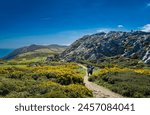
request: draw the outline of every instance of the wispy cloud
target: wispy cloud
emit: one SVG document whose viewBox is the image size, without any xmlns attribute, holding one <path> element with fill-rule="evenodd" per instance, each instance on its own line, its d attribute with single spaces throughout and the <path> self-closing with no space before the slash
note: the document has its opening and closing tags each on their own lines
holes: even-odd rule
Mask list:
<svg viewBox="0 0 150 115">
<path fill-rule="evenodd" d="M 148 4 L 145 6 L 150 7 L 150 3 L 146 3 Z"/>
<path fill-rule="evenodd" d="M 123 28 L 125 26 L 121 25 L 116 26 L 119 28 Z"/>
<path fill-rule="evenodd" d="M 150 32 L 150 24 L 147 24 L 143 26 L 141 30 L 145 32 Z"/>
<path fill-rule="evenodd" d="M 129 31 L 125 28 L 124 27 L 123 25 L 117 25 L 117 27 L 113 28 L 101 28 L 97 29 L 96 33 L 97 32 L 103 32 L 107 33 L 111 31 Z"/>
<path fill-rule="evenodd" d="M 107 32 L 112 31 L 112 29 L 108 28 L 99 28 L 101 29 L 97 29 L 96 32 L 102 32 L 109 33 Z"/>
</svg>

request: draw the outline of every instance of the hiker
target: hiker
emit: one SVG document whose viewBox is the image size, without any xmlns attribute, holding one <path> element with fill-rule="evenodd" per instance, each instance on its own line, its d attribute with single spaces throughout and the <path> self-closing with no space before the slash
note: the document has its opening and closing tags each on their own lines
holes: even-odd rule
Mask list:
<svg viewBox="0 0 150 115">
<path fill-rule="evenodd" d="M 94 66 L 90 65 L 87 65 L 87 70 L 88 76 L 93 74 Z"/>
</svg>

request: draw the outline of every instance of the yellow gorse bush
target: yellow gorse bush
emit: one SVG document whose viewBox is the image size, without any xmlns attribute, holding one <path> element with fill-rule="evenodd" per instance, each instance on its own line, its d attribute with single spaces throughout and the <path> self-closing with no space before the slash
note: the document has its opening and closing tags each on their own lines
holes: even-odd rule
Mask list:
<svg viewBox="0 0 150 115">
<path fill-rule="evenodd" d="M 124 68 L 114 67 L 112 68 L 107 68 L 101 69 L 93 74 L 95 75 L 93 76 L 101 76 L 108 73 L 113 73 L 118 72 L 116 73 L 125 72 L 133 72 L 142 74 L 146 75 L 150 75 L 150 70 L 148 69 L 142 69 L 144 68 L 140 69 L 136 69 Z"/>
<path fill-rule="evenodd" d="M 134 72 L 147 75 L 150 75 L 150 70 L 148 69 L 135 69 Z"/>
<path fill-rule="evenodd" d="M 73 63 L 57 63 L 53 64 L 48 65 L 45 64 L 34 67 L 26 65 L 27 66 L 8 65 L 4 66 L 0 66 L 0 84 L 7 84 L 3 90 L 8 89 L 8 94 L 6 91 L 6 93 L 2 95 L 0 93 L 0 96 L 9 97 L 25 97 L 23 98 L 30 97 L 39 97 L 52 98 L 56 97 L 59 98 L 66 97 L 64 98 L 70 97 L 74 98 L 81 97 L 92 97 L 92 91 L 91 91 L 84 86 L 83 81 L 83 77 L 85 74 L 85 70 L 77 64 Z"/>
<path fill-rule="evenodd" d="M 77 69 L 80 67 L 76 64 L 65 64 L 65 65 L 51 66 L 45 66 L 32 68 L 32 71 L 37 74 L 53 73 L 55 73 L 55 74 L 60 76 L 69 75 L 78 77 L 82 77 L 81 73 L 77 72 Z"/>
<path fill-rule="evenodd" d="M 35 74 L 39 74 L 44 75 L 49 73 L 53 73 L 57 75 L 55 76 L 63 76 L 63 77 L 67 76 L 74 77 L 82 79 L 84 75 L 79 71 L 77 70 L 80 68 L 77 64 L 73 63 L 65 63 L 67 64 L 52 66 L 45 66 L 29 67 L 22 67 L 24 68 L 16 67 L 5 67 L 7 68 L 0 67 L 0 74 L 10 74 L 16 72 L 14 73 L 18 73 L 23 72 L 25 74 L 30 73 Z"/>
</svg>

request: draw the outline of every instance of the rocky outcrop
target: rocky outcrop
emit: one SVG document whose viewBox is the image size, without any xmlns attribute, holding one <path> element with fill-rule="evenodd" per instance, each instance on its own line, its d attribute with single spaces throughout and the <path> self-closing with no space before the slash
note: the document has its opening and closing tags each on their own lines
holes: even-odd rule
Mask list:
<svg viewBox="0 0 150 115">
<path fill-rule="evenodd" d="M 63 59 L 68 60 L 74 61 L 81 60 L 97 60 L 103 57 L 120 56 L 125 57 L 134 58 L 142 60 L 146 63 L 150 63 L 150 33 L 146 32 L 139 31 L 131 32 L 126 32 L 118 31 L 120 32 L 112 31 L 108 33 L 100 32 L 102 33 L 99 33 L 85 36 L 77 40 L 64 51 L 61 56 Z"/>
</svg>

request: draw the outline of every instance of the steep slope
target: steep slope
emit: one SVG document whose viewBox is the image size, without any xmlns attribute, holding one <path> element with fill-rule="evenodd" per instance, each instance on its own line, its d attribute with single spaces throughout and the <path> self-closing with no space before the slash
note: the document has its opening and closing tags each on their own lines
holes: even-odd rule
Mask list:
<svg viewBox="0 0 150 115">
<path fill-rule="evenodd" d="M 3 58 L 3 59 L 7 59 L 7 60 L 16 58 L 17 57 L 22 57 L 29 56 L 27 57 L 41 56 L 48 56 L 48 54 L 54 54 L 63 52 L 67 47 L 68 46 L 62 46 L 53 44 L 53 45 L 44 46 L 42 45 L 32 45 L 20 48 L 15 50 L 11 53 Z"/>
<path fill-rule="evenodd" d="M 112 31 L 108 33 L 100 32 L 102 33 L 99 33 L 85 36 L 76 41 L 62 53 L 62 58 L 65 58 L 63 59 L 71 61 L 84 60 L 97 60 L 103 57 L 119 56 L 133 58 L 140 59 L 144 61 L 146 63 L 150 63 L 150 33 L 140 31 L 130 32 L 126 32 L 118 31 L 120 32 Z"/>
</svg>

